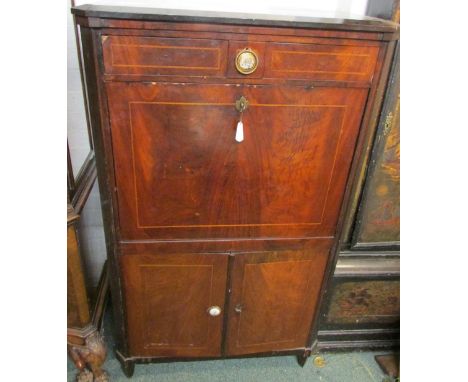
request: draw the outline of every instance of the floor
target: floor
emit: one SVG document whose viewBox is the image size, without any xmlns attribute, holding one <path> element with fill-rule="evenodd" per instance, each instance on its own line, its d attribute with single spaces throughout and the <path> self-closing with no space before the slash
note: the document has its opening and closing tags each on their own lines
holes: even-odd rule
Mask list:
<svg viewBox="0 0 468 382">
<path fill-rule="evenodd" d="M 313 355 L 302 369 L 298 364 L 295 357 L 290 356 L 220 360 L 212 361 L 165 363 L 158 364 L 142 365 L 137 364 L 132 379 L 128 379 L 121 370 L 120 365 L 114 355 L 112 350 L 114 346 L 111 333 L 112 320 L 110 314 L 106 314 L 103 333 L 109 349 L 104 368 L 108 373 L 112 382 L 122 381 L 143 382 L 155 381 L 160 382 L 218 382 L 247 382 L 304 381 L 313 382 L 317 381 L 330 382 L 381 382 L 387 380 L 374 359 L 374 355 L 386 353 L 367 352 L 329 353 L 320 354 L 326 362 L 322 367 L 314 365 Z M 76 371 L 72 362 L 68 359 L 68 382 L 75 381 Z"/>
</svg>

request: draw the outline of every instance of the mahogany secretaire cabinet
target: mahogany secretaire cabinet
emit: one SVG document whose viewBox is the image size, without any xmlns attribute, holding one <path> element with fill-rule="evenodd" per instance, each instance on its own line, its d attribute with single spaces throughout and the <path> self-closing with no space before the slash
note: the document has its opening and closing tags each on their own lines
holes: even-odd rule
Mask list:
<svg viewBox="0 0 468 382">
<path fill-rule="evenodd" d="M 135 362 L 143 362 L 279 354 L 297 354 L 302 365 L 315 346 L 318 314 L 336 259 L 342 223 L 353 185 L 366 164 L 398 30 L 396 24 L 378 19 L 331 19 L 95 6 L 80 6 L 72 9 L 80 28 L 86 82 L 109 257 L 111 289 L 117 330 L 117 354 L 127 375 L 132 375 Z"/>
</svg>

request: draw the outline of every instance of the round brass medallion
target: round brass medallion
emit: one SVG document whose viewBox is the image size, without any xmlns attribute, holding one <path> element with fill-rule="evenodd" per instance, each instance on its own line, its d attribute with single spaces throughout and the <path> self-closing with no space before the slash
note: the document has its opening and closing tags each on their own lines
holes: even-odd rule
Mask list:
<svg viewBox="0 0 468 382">
<path fill-rule="evenodd" d="M 258 58 L 255 52 L 248 48 L 244 49 L 237 54 L 235 62 L 236 68 L 241 74 L 250 74 L 254 72 L 257 68 L 258 64 Z"/>
</svg>

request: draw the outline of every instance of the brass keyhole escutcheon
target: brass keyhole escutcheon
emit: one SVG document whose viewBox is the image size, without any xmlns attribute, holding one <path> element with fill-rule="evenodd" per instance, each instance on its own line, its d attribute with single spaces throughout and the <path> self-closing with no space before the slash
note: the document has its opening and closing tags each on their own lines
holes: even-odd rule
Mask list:
<svg viewBox="0 0 468 382">
<path fill-rule="evenodd" d="M 248 100 L 243 96 L 242 96 L 237 100 L 235 102 L 235 107 L 238 112 L 242 113 L 248 108 L 249 104 Z"/>
<path fill-rule="evenodd" d="M 235 62 L 236 69 L 242 74 L 244 75 L 253 73 L 258 67 L 258 59 L 257 55 L 254 51 L 249 48 L 245 48 L 245 49 L 239 52 L 236 57 Z"/>
<path fill-rule="evenodd" d="M 236 133 L 235 138 L 236 142 L 242 142 L 244 139 L 244 126 L 242 120 L 243 113 L 248 107 L 249 103 L 245 97 L 241 96 L 235 103 L 235 107 L 238 112 L 240 113 L 239 116 L 239 120 L 237 124 Z"/>
<path fill-rule="evenodd" d="M 243 309 L 243 305 L 241 304 L 237 304 L 234 309 L 236 313 L 241 313 Z"/>
</svg>

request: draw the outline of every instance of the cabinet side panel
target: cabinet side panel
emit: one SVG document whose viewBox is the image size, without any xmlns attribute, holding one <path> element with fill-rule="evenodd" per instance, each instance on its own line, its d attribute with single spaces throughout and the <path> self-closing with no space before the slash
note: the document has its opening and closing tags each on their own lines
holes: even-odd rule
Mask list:
<svg viewBox="0 0 468 382">
<path fill-rule="evenodd" d="M 109 268 L 112 303 L 114 314 L 116 340 L 119 351 L 126 355 L 127 351 L 127 341 L 126 330 L 123 319 L 124 315 L 124 310 L 119 266 L 116 257 L 117 250 L 116 246 L 118 225 L 115 224 L 118 213 L 114 197 L 115 188 L 112 145 L 110 139 L 110 131 L 108 127 L 107 98 L 102 79 L 102 56 L 99 31 L 84 27 L 80 27 L 83 55 L 86 84 L 86 90 L 88 98 L 91 128 L 95 153 L 104 229 Z"/>
</svg>

